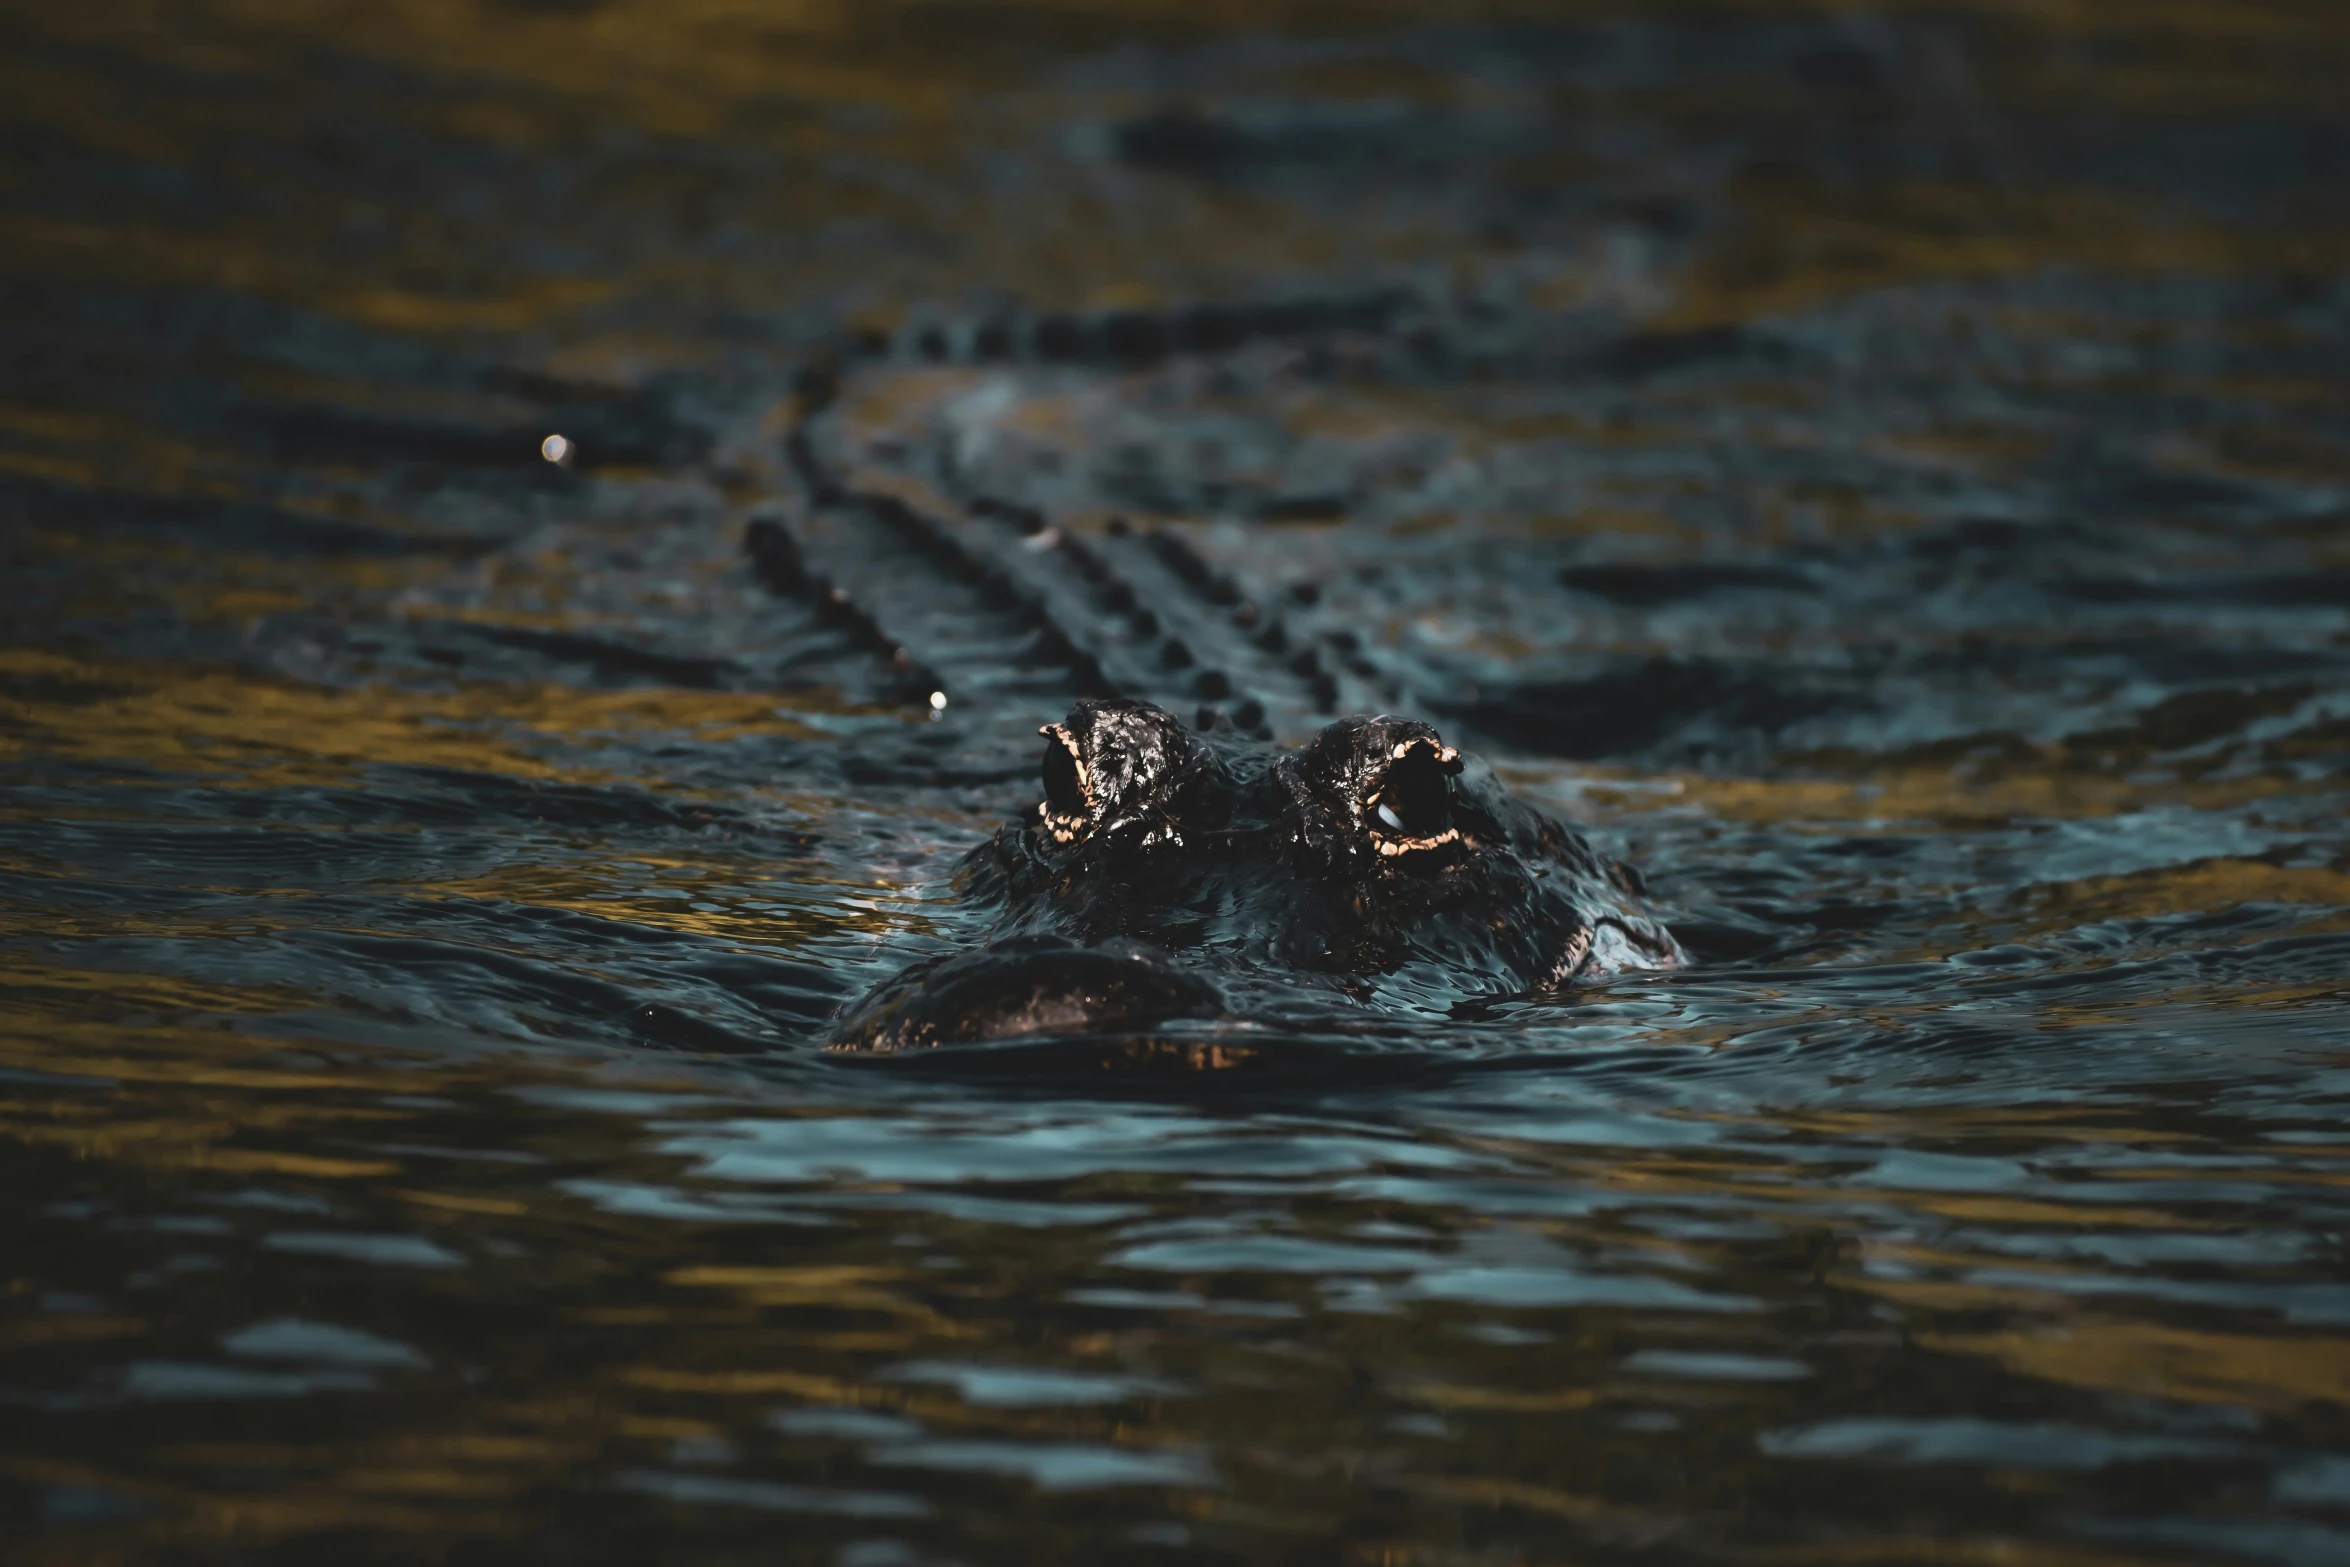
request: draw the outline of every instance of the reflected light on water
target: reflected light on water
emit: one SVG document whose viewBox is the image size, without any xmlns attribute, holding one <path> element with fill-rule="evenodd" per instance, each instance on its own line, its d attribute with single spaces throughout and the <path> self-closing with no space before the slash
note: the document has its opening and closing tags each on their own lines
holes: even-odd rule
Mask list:
<svg viewBox="0 0 2350 1567">
<path fill-rule="evenodd" d="M 2350 211 L 2342 196 L 2350 26 L 2322 4 L 1890 3 L 889 5 L 400 0 L 362 7 L 211 1 L 24 15 L 0 52 L 0 116 L 28 148 L 0 172 L 0 592 L 0 1534 L 12 1562 L 396 1559 L 1495 1563 L 1640 1560 L 2078 1567 L 2350 1560 L 2350 1030 L 2350 528 Z M 1415 713 L 1640 869 L 1695 963 L 1553 997 L 1488 995 L 1447 974 L 1286 989 L 1236 1022 L 866 1058 L 824 1048 L 830 1018 L 883 976 L 980 939 L 957 862 L 1036 797 L 1036 727 L 1107 684 L 1218 732 L 1295 742 L 1341 708 Z"/>
</svg>

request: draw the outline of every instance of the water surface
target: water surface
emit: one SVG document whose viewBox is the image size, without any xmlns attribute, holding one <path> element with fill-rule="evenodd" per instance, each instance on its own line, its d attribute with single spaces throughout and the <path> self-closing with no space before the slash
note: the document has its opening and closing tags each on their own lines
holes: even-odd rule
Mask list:
<svg viewBox="0 0 2350 1567">
<path fill-rule="evenodd" d="M 2350 788 L 2349 30 L 2323 3 L 1342 7 L 224 3 L 18 11 L 0 51 L 0 583 L 0 1226 L 0 1523 L 25 1560 L 917 1561 L 2323 1563 L 2350 1557 Z M 1079 672 L 987 583 L 823 503 L 825 479 L 932 509 L 969 558 L 1029 572 L 1028 516 L 1136 562 L 1153 528 L 1314 639 L 1340 701 L 1422 714 L 1644 871 L 1698 964 L 1583 992 L 1259 1027 L 1218 1063 L 1055 1040 L 874 1062 L 819 1049 L 833 1009 L 908 960 L 972 938 L 953 861 L 1033 798 L 1033 725 L 1068 706 Z M 1135 679 L 1294 739 L 1316 722 L 1314 685 L 1203 609 L 1176 572 L 1155 599 L 1197 662 Z M 743 544 L 755 519 L 787 525 L 886 641 L 761 578 Z M 1069 610 L 1114 663 L 1159 643 Z"/>
</svg>

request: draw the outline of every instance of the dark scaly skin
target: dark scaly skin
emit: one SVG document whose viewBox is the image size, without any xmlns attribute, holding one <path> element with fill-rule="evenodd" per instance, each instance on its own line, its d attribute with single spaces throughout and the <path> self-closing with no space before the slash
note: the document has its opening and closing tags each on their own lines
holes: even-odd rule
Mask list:
<svg viewBox="0 0 2350 1567">
<path fill-rule="evenodd" d="M 1636 876 L 1562 824 L 1509 797 L 1486 768 L 1458 755 L 1428 724 L 1388 716 L 1341 719 L 1295 751 L 1193 733 L 1167 711 L 1138 701 L 1086 701 L 1044 732 L 1043 801 L 968 857 L 961 878 L 966 896 L 996 911 L 986 948 L 910 968 L 853 1006 L 834 1032 L 839 1048 L 892 1050 L 1032 1033 L 1126 1033 L 1177 1017 L 1326 1013 L 1333 991 L 1382 1012 L 1429 1015 L 1471 998 L 1550 992 L 1596 974 L 1679 965 L 1684 956 L 1670 934 L 1641 907 Z"/>
</svg>

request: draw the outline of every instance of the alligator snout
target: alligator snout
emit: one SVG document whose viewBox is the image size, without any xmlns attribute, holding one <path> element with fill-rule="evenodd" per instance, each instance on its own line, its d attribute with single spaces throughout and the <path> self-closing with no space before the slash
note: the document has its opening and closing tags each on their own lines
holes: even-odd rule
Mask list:
<svg viewBox="0 0 2350 1567">
<path fill-rule="evenodd" d="M 1055 936 L 1026 936 L 913 966 L 863 999 L 842 1018 L 834 1032 L 835 1048 L 890 1053 L 1025 1035 L 1130 1032 L 1180 1018 L 1208 1018 L 1222 1011 L 1222 996 L 1214 985 L 1181 967 L 1164 952 L 1138 941 L 1117 938 L 1092 947 Z"/>
</svg>

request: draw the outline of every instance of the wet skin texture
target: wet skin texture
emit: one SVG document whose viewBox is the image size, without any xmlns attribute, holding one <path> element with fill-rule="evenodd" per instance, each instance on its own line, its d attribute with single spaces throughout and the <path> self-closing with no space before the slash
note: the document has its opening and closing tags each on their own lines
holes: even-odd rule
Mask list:
<svg viewBox="0 0 2350 1567">
<path fill-rule="evenodd" d="M 959 878 L 965 895 L 998 911 L 987 947 L 915 964 L 850 1007 L 834 1034 L 839 1048 L 892 1051 L 1021 1035 L 1123 1032 L 1230 1012 L 1271 1015 L 1341 993 L 1378 1010 L 1432 1012 L 1475 997 L 1550 992 L 1592 975 L 1680 964 L 1680 946 L 1641 906 L 1636 872 L 1600 854 L 1568 827 L 1509 796 L 1487 768 L 1463 756 L 1427 724 L 1386 715 L 1343 718 L 1292 751 L 1191 732 L 1174 715 L 1145 702 L 1095 699 L 1042 730 L 1042 801 L 967 858 Z"/>
</svg>

